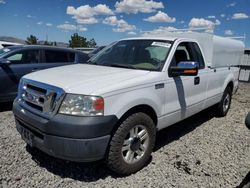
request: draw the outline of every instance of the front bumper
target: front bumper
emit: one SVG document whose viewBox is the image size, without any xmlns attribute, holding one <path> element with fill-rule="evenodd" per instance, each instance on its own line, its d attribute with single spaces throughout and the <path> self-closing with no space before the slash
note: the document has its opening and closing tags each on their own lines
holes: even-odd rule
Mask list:
<svg viewBox="0 0 250 188">
<path fill-rule="evenodd" d="M 116 116 L 84 117 L 77 117 L 59 114 L 56 115 L 49 119 L 39 116 L 32 112 L 24 108 L 15 100 L 13 104 L 13 112 L 15 116 L 17 130 L 23 137 L 23 130 L 27 130 L 32 136 L 32 142 L 26 142 L 30 145 L 39 149 L 52 156 L 63 159 L 73 161 L 83 162 L 88 161 L 93 161 L 101 159 L 104 157 L 110 138 L 111 133 L 116 124 L 118 120 Z"/>
</svg>

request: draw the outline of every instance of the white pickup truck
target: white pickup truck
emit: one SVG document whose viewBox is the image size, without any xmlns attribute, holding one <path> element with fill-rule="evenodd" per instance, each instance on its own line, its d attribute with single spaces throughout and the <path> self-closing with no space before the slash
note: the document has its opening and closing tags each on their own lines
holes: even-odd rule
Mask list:
<svg viewBox="0 0 250 188">
<path fill-rule="evenodd" d="M 18 95 L 13 104 L 13 110 L 16 121 L 16 126 L 22 137 L 28 144 L 41 150 L 48 154 L 62 159 L 74 161 L 92 161 L 105 159 L 108 167 L 117 173 L 125 175 L 133 173 L 141 169 L 149 159 L 155 143 L 156 132 L 203 110 L 213 105 L 217 105 L 218 115 L 225 116 L 230 108 L 232 94 L 237 90 L 239 68 L 237 67 L 243 54 L 244 46 L 242 42 L 208 34 L 190 33 L 184 33 L 171 36 L 134 38 L 121 40 L 107 47 L 90 60 L 88 64 L 82 64 L 66 66 L 35 72 L 25 76 L 20 80 Z"/>
</svg>

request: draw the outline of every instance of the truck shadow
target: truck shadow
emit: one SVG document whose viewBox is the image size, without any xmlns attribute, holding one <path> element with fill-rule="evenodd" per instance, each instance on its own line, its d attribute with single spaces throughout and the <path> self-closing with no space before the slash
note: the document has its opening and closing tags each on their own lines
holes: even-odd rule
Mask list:
<svg viewBox="0 0 250 188">
<path fill-rule="evenodd" d="M 62 178 L 69 178 L 80 181 L 88 182 L 92 182 L 97 181 L 97 180 L 106 178 L 108 176 L 112 175 L 112 172 L 111 172 L 106 168 L 104 163 L 101 161 L 86 163 L 80 163 L 67 161 L 55 158 L 46 154 L 35 148 L 31 148 L 31 147 L 27 145 L 26 150 L 31 154 L 32 158 L 40 167 L 45 168 L 50 172 L 61 177 Z"/>
<path fill-rule="evenodd" d="M 70 162 L 52 157 L 44 153 L 37 149 L 31 147 L 27 145 L 26 150 L 31 154 L 32 158 L 40 167 L 45 168 L 50 172 L 59 176 L 62 178 L 70 178 L 75 180 L 88 182 L 92 182 L 96 181 L 100 179 L 104 179 L 109 176 L 114 178 L 118 178 L 122 176 L 118 176 L 109 170 L 102 161 L 87 163 L 82 163 Z M 187 134 L 205 122 L 216 116 L 210 108 L 194 116 L 174 125 L 167 128 L 159 132 L 157 135 L 156 145 L 154 151 L 155 152 L 162 147 L 178 139 L 184 135 Z M 145 166 L 151 163 L 152 158 L 151 158 Z"/>
<path fill-rule="evenodd" d="M 162 147 L 174 141 L 179 139 L 183 136 L 187 134 L 195 129 L 204 123 L 215 117 L 216 117 L 216 113 L 214 109 L 214 107 L 211 107 L 201 112 L 182 121 L 172 125 L 162 130 L 157 133 L 156 142 L 154 150 L 155 151 L 159 150 Z"/>
<path fill-rule="evenodd" d="M 3 102 L 5 103 L 0 103 L 0 112 L 9 111 L 13 110 L 12 109 L 12 107 L 13 103 L 11 102 Z"/>
<path fill-rule="evenodd" d="M 250 188 L 250 170 L 248 173 L 240 184 L 240 185 L 235 188 Z"/>
</svg>

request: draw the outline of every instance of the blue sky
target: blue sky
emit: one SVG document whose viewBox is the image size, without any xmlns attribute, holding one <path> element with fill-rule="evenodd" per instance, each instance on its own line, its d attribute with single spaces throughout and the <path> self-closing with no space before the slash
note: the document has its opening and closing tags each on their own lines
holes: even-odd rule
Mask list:
<svg viewBox="0 0 250 188">
<path fill-rule="evenodd" d="M 157 34 L 169 30 L 188 28 L 202 28 L 206 27 L 208 32 L 213 32 L 218 35 L 225 36 L 246 36 L 245 43 L 247 47 L 250 47 L 250 0 L 166 0 L 110 0 L 108 1 L 88 0 L 0 0 L 0 36 L 12 36 L 24 39 L 31 34 L 37 36 L 39 40 L 45 40 L 47 35 L 49 41 L 55 41 L 68 42 L 72 33 L 77 32 L 81 35 L 89 39 L 94 38 L 98 45 L 108 44 L 121 38 L 139 36 L 148 32 Z"/>
</svg>

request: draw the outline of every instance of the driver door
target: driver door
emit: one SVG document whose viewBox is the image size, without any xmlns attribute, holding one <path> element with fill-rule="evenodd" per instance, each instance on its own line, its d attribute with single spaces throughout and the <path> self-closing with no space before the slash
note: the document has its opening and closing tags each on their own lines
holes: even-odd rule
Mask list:
<svg viewBox="0 0 250 188">
<path fill-rule="evenodd" d="M 35 71 L 39 61 L 39 50 L 21 50 L 14 52 L 6 57 L 3 57 L 11 62 L 12 63 L 8 64 L 2 64 L 0 68 L 0 101 L 4 102 L 11 101 L 15 98 L 17 94 L 19 81 L 22 76 L 31 72 Z"/>
<path fill-rule="evenodd" d="M 190 116 L 202 110 L 206 96 L 208 77 L 206 73 L 207 71 L 204 65 L 204 61 L 199 47 L 196 43 L 192 42 L 181 42 L 178 46 L 172 59 L 170 66 L 176 66 L 179 62 L 188 61 L 193 61 L 198 63 L 199 65 L 198 71 L 198 75 L 194 76 L 182 76 L 172 77 L 168 78 L 168 83 L 166 87 L 166 106 L 165 110 L 167 115 L 169 116 L 169 121 L 168 119 L 169 124 L 172 124 Z"/>
</svg>

